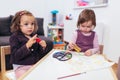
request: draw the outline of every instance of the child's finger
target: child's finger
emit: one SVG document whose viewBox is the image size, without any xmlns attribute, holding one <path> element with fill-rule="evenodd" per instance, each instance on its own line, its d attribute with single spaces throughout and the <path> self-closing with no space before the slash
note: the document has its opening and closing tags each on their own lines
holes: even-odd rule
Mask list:
<svg viewBox="0 0 120 80">
<path fill-rule="evenodd" d="M 85 53 L 86 56 L 91 56 L 92 54 L 88 51 L 86 52 Z"/>
<path fill-rule="evenodd" d="M 37 38 L 37 34 L 35 34 L 31 39 L 35 40 Z"/>
<path fill-rule="evenodd" d="M 36 34 L 32 37 L 35 38 L 37 37 L 37 34 Z"/>
</svg>

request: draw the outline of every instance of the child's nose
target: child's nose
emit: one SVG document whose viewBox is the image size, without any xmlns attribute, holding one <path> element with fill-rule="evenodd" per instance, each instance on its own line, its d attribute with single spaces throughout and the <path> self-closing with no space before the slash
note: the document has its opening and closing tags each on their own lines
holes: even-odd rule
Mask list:
<svg viewBox="0 0 120 80">
<path fill-rule="evenodd" d="M 87 30 L 87 27 L 85 27 L 84 30 Z"/>
<path fill-rule="evenodd" d="M 30 27 L 28 28 L 32 28 L 32 25 L 31 24 L 27 25 Z"/>
</svg>

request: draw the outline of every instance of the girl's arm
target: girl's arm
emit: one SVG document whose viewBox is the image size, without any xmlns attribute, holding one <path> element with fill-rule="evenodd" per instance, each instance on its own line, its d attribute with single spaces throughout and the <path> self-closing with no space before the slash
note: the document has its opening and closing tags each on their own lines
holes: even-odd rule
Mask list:
<svg viewBox="0 0 120 80">
<path fill-rule="evenodd" d="M 99 49 L 98 36 L 95 32 L 95 35 L 93 43 L 93 49 L 90 50 L 92 50 L 92 54 L 99 53 L 100 52 Z"/>
<path fill-rule="evenodd" d="M 30 51 L 26 46 L 26 44 L 25 44 L 21 46 L 20 47 L 21 43 L 20 45 L 18 38 L 15 36 L 11 36 L 10 39 L 11 52 L 11 56 L 12 55 L 17 59 L 15 60 L 19 60 L 29 55 L 30 55 Z"/>
</svg>

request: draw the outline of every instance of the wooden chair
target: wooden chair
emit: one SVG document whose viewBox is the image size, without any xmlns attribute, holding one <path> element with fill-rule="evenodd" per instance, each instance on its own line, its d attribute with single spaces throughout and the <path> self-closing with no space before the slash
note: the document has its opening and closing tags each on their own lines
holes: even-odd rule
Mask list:
<svg viewBox="0 0 120 80">
<path fill-rule="evenodd" d="M 119 58 L 118 65 L 117 74 L 118 80 L 120 80 L 120 56 Z"/>
<path fill-rule="evenodd" d="M 10 46 L 1 46 L 0 48 L 0 52 L 1 60 L 0 58 L 1 62 L 1 74 L 2 80 L 16 80 L 15 77 L 14 71 L 12 70 L 8 70 L 7 72 L 6 67 L 5 55 L 11 54 L 10 53 Z"/>
<path fill-rule="evenodd" d="M 99 45 L 100 50 L 100 54 L 103 54 L 103 51 L 104 45 Z"/>
</svg>

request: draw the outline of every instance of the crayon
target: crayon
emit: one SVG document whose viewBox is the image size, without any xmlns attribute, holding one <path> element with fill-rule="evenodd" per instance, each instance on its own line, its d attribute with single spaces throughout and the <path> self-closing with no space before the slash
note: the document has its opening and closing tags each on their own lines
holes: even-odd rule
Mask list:
<svg viewBox="0 0 120 80">
<path fill-rule="evenodd" d="M 81 48 L 79 48 L 75 43 L 74 48 L 74 50 L 78 52 L 82 51 L 81 50 Z"/>
</svg>

